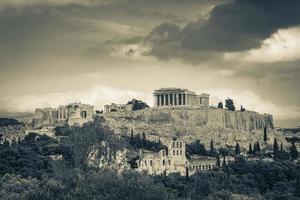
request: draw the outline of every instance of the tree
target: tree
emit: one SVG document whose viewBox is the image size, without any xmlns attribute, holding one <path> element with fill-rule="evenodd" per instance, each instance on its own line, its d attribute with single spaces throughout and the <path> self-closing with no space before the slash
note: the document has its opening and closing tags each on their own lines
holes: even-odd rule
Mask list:
<svg viewBox="0 0 300 200">
<path fill-rule="evenodd" d="M 234 101 L 228 97 L 225 101 L 225 106 L 228 110 L 233 111 L 235 111 Z"/>
<path fill-rule="evenodd" d="M 264 141 L 266 144 L 267 140 L 267 127 L 265 125 L 264 130 Z"/>
<path fill-rule="evenodd" d="M 235 148 L 235 155 L 239 155 L 240 153 L 240 146 L 238 142 L 237 141 Z"/>
<path fill-rule="evenodd" d="M 223 103 L 221 102 L 218 103 L 218 108 L 223 109 Z"/>
<path fill-rule="evenodd" d="M 244 113 L 245 109 L 241 104 L 241 108 L 240 109 L 242 113 L 243 111 Z"/>
<path fill-rule="evenodd" d="M 222 166 L 226 165 L 226 156 L 230 155 L 229 154 L 229 153 L 228 149 L 224 148 L 220 148 L 219 151 L 219 152 L 223 157 L 223 161 Z"/>
<path fill-rule="evenodd" d="M 254 156 L 256 153 L 256 152 L 260 152 L 261 148 L 260 150 L 260 145 L 258 141 L 254 144 L 253 151 Z"/>
<path fill-rule="evenodd" d="M 281 141 L 280 150 L 281 151 L 283 151 L 283 143 Z"/>
<path fill-rule="evenodd" d="M 292 194 L 296 197 L 299 197 L 300 199 L 300 167 L 298 167 L 296 177 L 296 187 L 294 191 L 294 194 Z"/>
<path fill-rule="evenodd" d="M 292 146 L 290 148 L 290 156 L 292 161 L 297 159 L 298 157 L 298 153 L 297 149 L 294 142 L 293 144 L 292 142 Z"/>
<path fill-rule="evenodd" d="M 252 144 L 250 142 L 249 147 L 248 155 L 249 154 L 253 154 Z"/>
<path fill-rule="evenodd" d="M 68 123 L 66 123 L 61 126 L 57 126 L 54 128 L 54 132 L 56 136 L 68 136 L 71 132 L 70 125 L 69 127 Z"/>
<path fill-rule="evenodd" d="M 210 147 L 210 152 L 213 153 L 215 149 L 214 148 L 214 144 L 212 139 L 211 138 Z"/>
<path fill-rule="evenodd" d="M 218 154 L 217 156 L 217 160 L 216 164 L 219 168 L 221 165 L 220 160 L 220 156 Z"/>
<path fill-rule="evenodd" d="M 277 157 L 279 150 L 279 148 L 278 143 L 276 138 L 274 138 L 273 149 L 274 158 L 275 157 Z"/>
<path fill-rule="evenodd" d="M 147 105 L 148 104 L 140 100 L 133 99 L 130 101 L 128 101 L 127 105 L 128 105 L 132 104 L 133 105 L 132 110 L 141 110 L 147 108 L 149 108 L 149 106 Z"/>
<path fill-rule="evenodd" d="M 131 128 L 130 140 L 129 144 L 130 142 L 130 145 L 134 145 L 134 139 L 133 130 Z"/>
</svg>

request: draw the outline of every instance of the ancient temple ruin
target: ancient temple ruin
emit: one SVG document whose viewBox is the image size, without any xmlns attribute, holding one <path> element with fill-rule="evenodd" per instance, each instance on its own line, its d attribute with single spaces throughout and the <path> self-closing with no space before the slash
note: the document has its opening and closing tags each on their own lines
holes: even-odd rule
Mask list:
<svg viewBox="0 0 300 200">
<path fill-rule="evenodd" d="M 86 104 L 78 103 L 73 103 L 66 105 L 62 105 L 57 108 L 37 108 L 35 111 L 35 115 L 33 119 L 33 127 L 36 128 L 40 128 L 46 126 L 59 124 L 67 122 L 70 126 L 75 125 L 81 125 L 89 121 L 93 120 L 94 111 L 94 107 L 95 106 Z"/>
<path fill-rule="evenodd" d="M 154 97 L 154 107 L 171 107 L 169 106 L 176 107 L 190 106 L 197 107 L 208 107 L 209 105 L 209 94 L 204 93 L 200 94 L 196 94 L 195 92 L 180 88 L 162 88 L 154 91 L 153 95 Z"/>
</svg>

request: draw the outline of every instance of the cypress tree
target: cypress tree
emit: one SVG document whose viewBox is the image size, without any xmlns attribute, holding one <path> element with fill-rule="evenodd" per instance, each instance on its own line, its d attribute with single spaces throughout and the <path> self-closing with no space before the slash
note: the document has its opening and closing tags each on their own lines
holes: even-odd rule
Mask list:
<svg viewBox="0 0 300 200">
<path fill-rule="evenodd" d="M 217 156 L 217 160 L 216 164 L 219 168 L 221 165 L 220 160 L 220 156 L 218 154 Z"/>
<path fill-rule="evenodd" d="M 235 155 L 239 155 L 240 153 L 240 146 L 238 142 L 237 141 L 235 148 Z"/>
<path fill-rule="evenodd" d="M 279 150 L 279 148 L 278 143 L 276 137 L 274 140 L 273 147 L 273 152 L 275 158 L 278 154 Z"/>
<path fill-rule="evenodd" d="M 260 145 L 258 141 L 257 140 L 256 146 L 258 146 L 256 148 L 258 149 L 256 149 L 259 153 L 261 150 Z"/>
<path fill-rule="evenodd" d="M 264 130 L 264 141 L 266 144 L 267 140 L 267 127 L 265 125 Z"/>
<path fill-rule="evenodd" d="M 281 151 L 283 151 L 283 143 L 281 141 L 280 150 Z"/>
<path fill-rule="evenodd" d="M 298 157 L 298 153 L 297 149 L 294 142 L 293 144 L 292 142 L 292 146 L 290 148 L 290 156 L 292 161 L 297 159 Z"/>
<path fill-rule="evenodd" d="M 253 154 L 252 146 L 251 142 L 249 145 L 249 149 L 248 154 Z"/>
<path fill-rule="evenodd" d="M 226 164 L 225 157 L 224 155 L 223 160 L 222 166 L 225 166 Z"/>
<path fill-rule="evenodd" d="M 131 129 L 130 142 L 131 145 L 134 145 L 134 141 L 133 130 Z"/>
<path fill-rule="evenodd" d="M 186 179 L 188 182 L 189 178 L 189 170 L 187 166 L 186 168 Z"/>
<path fill-rule="evenodd" d="M 212 139 L 211 138 L 210 147 L 210 152 L 213 153 L 214 151 L 214 144 Z"/>
</svg>

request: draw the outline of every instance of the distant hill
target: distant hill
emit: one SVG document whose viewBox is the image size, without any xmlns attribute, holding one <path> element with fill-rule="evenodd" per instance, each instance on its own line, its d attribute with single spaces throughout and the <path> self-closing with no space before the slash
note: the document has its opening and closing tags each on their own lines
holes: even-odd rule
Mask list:
<svg viewBox="0 0 300 200">
<path fill-rule="evenodd" d="M 34 113 L 25 112 L 23 113 L 0 113 L 0 118 L 5 118 L 14 119 L 20 122 L 21 123 L 30 124 L 32 123 L 32 119 L 34 115 Z"/>
<path fill-rule="evenodd" d="M 18 125 L 24 125 L 24 123 L 18 121 L 18 120 L 10 118 L 0 118 L 0 127 L 9 126 L 9 125 L 13 126 Z"/>
</svg>

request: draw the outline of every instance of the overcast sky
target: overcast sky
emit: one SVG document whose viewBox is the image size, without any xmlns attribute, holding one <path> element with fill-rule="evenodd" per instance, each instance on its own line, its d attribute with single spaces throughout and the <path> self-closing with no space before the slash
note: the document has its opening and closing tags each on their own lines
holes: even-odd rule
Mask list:
<svg viewBox="0 0 300 200">
<path fill-rule="evenodd" d="M 145 0 L 0 0 L 0 113 L 19 112 L 33 112 L 35 107 L 55 106 L 76 101 L 93 104 L 99 109 L 103 109 L 103 105 L 113 102 L 125 103 L 132 98 L 139 98 L 152 105 L 152 90 L 162 87 L 182 87 L 198 92 L 207 92 L 211 94 L 211 102 L 214 106 L 219 101 L 229 97 L 233 98 L 238 108 L 242 105 L 249 110 L 273 114 L 276 126 L 296 126 L 300 124 L 300 0 Z"/>
</svg>

